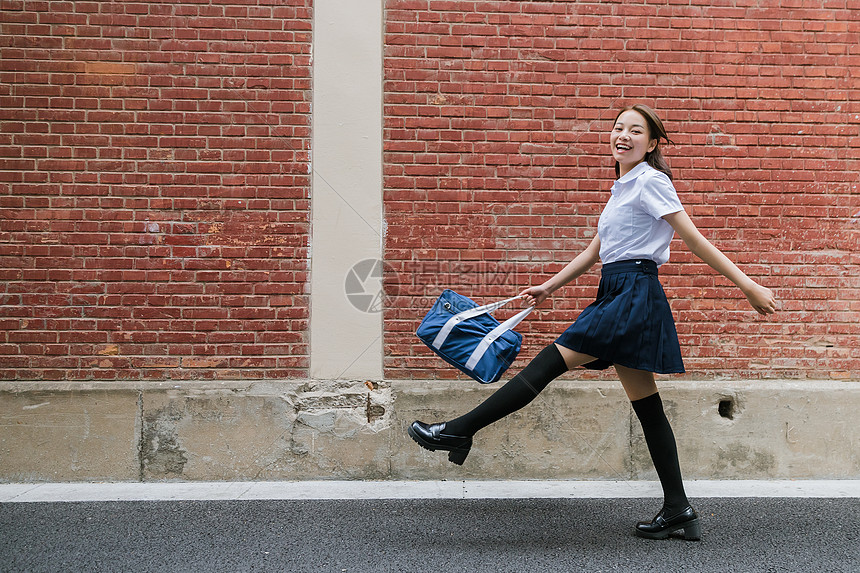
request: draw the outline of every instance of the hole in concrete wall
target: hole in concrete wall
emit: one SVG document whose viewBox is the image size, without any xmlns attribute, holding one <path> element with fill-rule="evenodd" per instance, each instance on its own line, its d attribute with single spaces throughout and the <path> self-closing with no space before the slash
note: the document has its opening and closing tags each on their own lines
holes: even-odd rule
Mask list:
<svg viewBox="0 0 860 573">
<path fill-rule="evenodd" d="M 729 419 L 733 419 L 734 417 L 735 405 L 733 399 L 721 399 L 718 405 L 718 412 L 721 417 Z"/>
<path fill-rule="evenodd" d="M 369 393 L 367 397 L 366 408 L 367 420 L 369 424 L 375 420 L 382 417 L 385 413 L 385 409 L 383 406 L 376 404 L 372 404 L 371 397 Z"/>
</svg>

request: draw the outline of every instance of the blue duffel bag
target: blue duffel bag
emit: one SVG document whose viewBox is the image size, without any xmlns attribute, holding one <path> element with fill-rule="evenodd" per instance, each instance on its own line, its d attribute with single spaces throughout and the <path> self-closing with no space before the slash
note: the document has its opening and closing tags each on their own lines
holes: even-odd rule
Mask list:
<svg viewBox="0 0 860 573">
<path fill-rule="evenodd" d="M 415 334 L 434 352 L 447 362 L 477 381 L 485 384 L 497 381 L 513 362 L 520 351 L 523 336 L 513 330 L 535 307 L 528 307 L 501 324 L 490 313 L 515 300 L 520 300 L 519 296 L 481 306 L 470 299 L 447 288 L 439 297 L 424 318 Z"/>
</svg>

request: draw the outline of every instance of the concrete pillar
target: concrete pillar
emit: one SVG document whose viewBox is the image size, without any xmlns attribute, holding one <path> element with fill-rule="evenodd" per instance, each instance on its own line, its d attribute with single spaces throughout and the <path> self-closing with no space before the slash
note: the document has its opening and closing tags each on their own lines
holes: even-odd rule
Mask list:
<svg viewBox="0 0 860 573">
<path fill-rule="evenodd" d="M 310 377 L 316 379 L 363 378 L 382 379 L 382 348 L 381 279 L 383 223 L 382 214 L 382 42 L 383 0 L 318 0 L 314 5 L 313 55 L 312 218 L 310 352 Z"/>
</svg>

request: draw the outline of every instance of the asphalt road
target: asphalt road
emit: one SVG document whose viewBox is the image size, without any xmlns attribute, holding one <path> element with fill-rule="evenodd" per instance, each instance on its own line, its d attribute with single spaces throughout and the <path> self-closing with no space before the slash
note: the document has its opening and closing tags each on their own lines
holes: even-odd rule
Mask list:
<svg viewBox="0 0 860 573">
<path fill-rule="evenodd" d="M 358 573 L 363 572 L 505 572 L 532 573 L 572 571 L 677 572 L 860 572 L 860 499 L 760 498 L 707 498 L 692 500 L 703 519 L 703 541 L 693 543 L 676 538 L 658 542 L 635 537 L 632 526 L 635 520 L 649 518 L 658 510 L 656 499 L 544 499 L 280 501 L 175 501 L 0 504 L 0 569 L 4 572 L 120 571 L 137 572 L 222 572 L 261 571 Z"/>
</svg>

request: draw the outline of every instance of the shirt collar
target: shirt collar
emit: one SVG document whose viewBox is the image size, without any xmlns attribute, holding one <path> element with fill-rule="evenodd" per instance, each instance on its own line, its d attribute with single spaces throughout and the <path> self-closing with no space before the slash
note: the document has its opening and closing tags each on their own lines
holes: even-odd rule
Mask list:
<svg viewBox="0 0 860 573">
<path fill-rule="evenodd" d="M 650 167 L 646 161 L 642 161 L 627 173 L 618 179 L 616 183 L 628 183 L 632 181 L 638 177 L 646 171 Z"/>
</svg>

